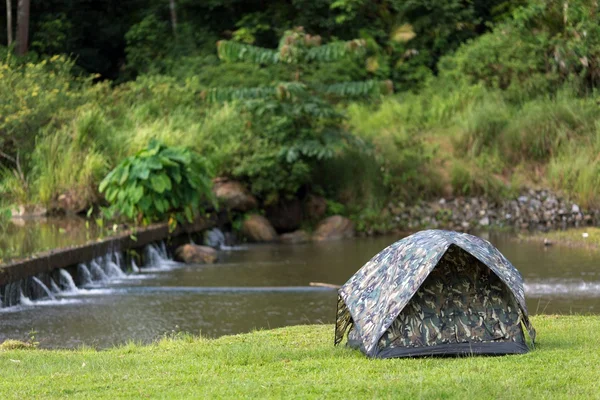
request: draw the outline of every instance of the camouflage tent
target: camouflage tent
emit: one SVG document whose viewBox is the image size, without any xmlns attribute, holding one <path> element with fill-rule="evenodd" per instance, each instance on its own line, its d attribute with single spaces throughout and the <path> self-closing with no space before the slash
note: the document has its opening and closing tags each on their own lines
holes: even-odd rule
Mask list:
<svg viewBox="0 0 600 400">
<path fill-rule="evenodd" d="M 348 331 L 348 345 L 359 349 L 368 356 L 382 358 L 429 355 L 506 354 L 528 352 L 521 324 L 525 325 L 533 344 L 536 334 L 529 320 L 525 302 L 522 277 L 513 265 L 490 243 L 478 237 L 462 233 L 438 230 L 425 230 L 407 237 L 391 245 L 376 255 L 339 289 L 335 344 L 339 344 Z"/>
</svg>

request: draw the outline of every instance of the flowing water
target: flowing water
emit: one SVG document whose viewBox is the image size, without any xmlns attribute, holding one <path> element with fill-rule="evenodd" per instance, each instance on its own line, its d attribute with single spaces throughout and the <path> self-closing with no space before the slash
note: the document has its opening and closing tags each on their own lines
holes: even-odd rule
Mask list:
<svg viewBox="0 0 600 400">
<path fill-rule="evenodd" d="M 366 238 L 334 242 L 297 245 L 249 245 L 220 252 L 220 262 L 213 265 L 184 265 L 168 260 L 164 246 L 151 246 L 146 249 L 149 266 L 125 265 L 114 253 L 77 267 L 82 284 L 79 288 L 61 272 L 61 281 L 51 287 L 56 298 L 34 301 L 24 298 L 21 305 L 0 310 L 0 342 L 7 338 L 26 339 L 32 329 L 42 347 L 75 347 L 83 345 L 105 347 L 130 341 L 148 342 L 167 334 L 180 331 L 206 335 L 212 337 L 296 324 L 331 323 L 335 320 L 336 290 L 308 286 L 311 281 L 342 284 L 374 254 L 401 237 Z M 600 257 L 598 253 L 558 247 L 545 248 L 538 244 L 517 242 L 504 235 L 493 235 L 489 238 L 524 275 L 526 282 L 526 296 L 531 313 L 600 314 Z M 55 294 L 55 285 L 62 291 Z M 135 271 L 127 275 L 122 270 Z"/>
</svg>

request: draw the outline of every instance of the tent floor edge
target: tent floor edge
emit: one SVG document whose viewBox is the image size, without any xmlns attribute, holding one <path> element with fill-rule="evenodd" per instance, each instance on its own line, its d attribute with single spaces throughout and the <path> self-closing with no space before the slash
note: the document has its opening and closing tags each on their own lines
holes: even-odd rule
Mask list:
<svg viewBox="0 0 600 400">
<path fill-rule="evenodd" d="M 392 358 L 415 357 L 426 357 L 430 356 L 443 357 L 469 356 L 478 355 L 495 355 L 524 354 L 530 351 L 525 343 L 515 342 L 488 342 L 484 343 L 457 343 L 429 346 L 407 348 L 409 347 L 400 347 L 384 349 L 380 350 L 374 357 L 383 359 Z"/>
</svg>

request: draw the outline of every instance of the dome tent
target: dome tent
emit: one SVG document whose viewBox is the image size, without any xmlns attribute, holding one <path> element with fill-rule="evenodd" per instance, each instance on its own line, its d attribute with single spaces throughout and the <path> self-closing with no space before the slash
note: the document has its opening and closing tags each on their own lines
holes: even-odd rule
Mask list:
<svg viewBox="0 0 600 400">
<path fill-rule="evenodd" d="M 335 345 L 339 344 L 348 331 L 348 345 L 359 349 L 369 357 L 386 358 L 429 355 L 517 354 L 528 352 L 521 324 L 525 325 L 533 344 L 536 334 L 529 320 L 524 295 L 522 276 L 510 262 L 493 246 L 485 240 L 468 234 L 441 230 L 426 230 L 411 235 L 391 245 L 373 257 L 339 289 L 335 337 Z"/>
</svg>

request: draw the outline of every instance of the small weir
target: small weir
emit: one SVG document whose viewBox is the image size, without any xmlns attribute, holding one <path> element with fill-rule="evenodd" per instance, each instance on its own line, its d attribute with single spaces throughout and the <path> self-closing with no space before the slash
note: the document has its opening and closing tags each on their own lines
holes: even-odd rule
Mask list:
<svg viewBox="0 0 600 400">
<path fill-rule="evenodd" d="M 146 255 L 146 266 L 140 269 L 133 258 L 126 263 L 122 254 L 117 251 L 110 252 L 87 263 L 81 263 L 69 271 L 61 268 L 9 283 L 0 289 L 0 310 L 20 306 L 34 306 L 38 304 L 45 304 L 60 303 L 62 297 L 78 294 L 83 290 L 101 287 L 130 277 L 134 278 L 142 271 L 146 269 L 156 269 L 163 270 L 178 264 L 169 259 L 165 243 L 147 245 L 144 251 Z"/>
</svg>

